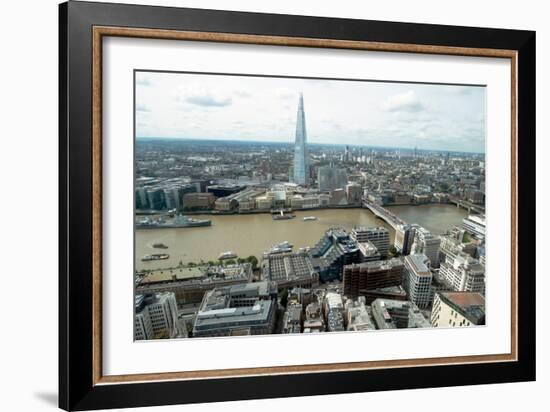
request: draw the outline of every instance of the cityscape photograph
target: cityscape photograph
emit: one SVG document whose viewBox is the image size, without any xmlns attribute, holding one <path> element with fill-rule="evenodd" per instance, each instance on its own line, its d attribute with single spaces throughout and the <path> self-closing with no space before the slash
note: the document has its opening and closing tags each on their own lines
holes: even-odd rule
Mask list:
<svg viewBox="0 0 550 412">
<path fill-rule="evenodd" d="M 234 336 L 371 331 L 394 329 L 481 327 L 485 324 L 485 166 L 486 90 L 482 86 L 176 72 L 135 71 L 135 75 L 134 340 L 187 339 Z"/>
</svg>

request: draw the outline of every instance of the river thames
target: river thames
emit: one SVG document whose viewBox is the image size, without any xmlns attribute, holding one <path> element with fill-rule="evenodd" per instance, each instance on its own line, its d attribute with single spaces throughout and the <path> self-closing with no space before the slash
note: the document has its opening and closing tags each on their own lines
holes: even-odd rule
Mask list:
<svg viewBox="0 0 550 412">
<path fill-rule="evenodd" d="M 193 215 L 198 219 L 209 219 L 213 222 L 211 227 L 136 230 L 136 270 L 172 267 L 182 263 L 216 260 L 222 252 L 231 251 L 244 258 L 253 255 L 260 259 L 263 253 L 277 243 L 287 241 L 294 245 L 294 250 L 303 247 L 315 245 L 326 230 L 332 227 L 342 227 L 349 231 L 355 226 L 385 226 L 390 232 L 390 242 L 393 242 L 394 231 L 391 227 L 368 210 L 358 208 L 354 209 L 324 209 L 295 212 L 296 219 L 274 221 L 270 214 L 228 215 Z M 442 234 L 461 222 L 463 218 L 467 216 L 467 212 L 454 206 L 441 204 L 431 204 L 416 206 L 390 206 L 386 208 L 409 223 L 417 223 L 436 234 Z M 141 262 L 141 256 L 153 253 L 168 253 L 171 258 L 159 261 Z M 164 243 L 169 249 L 156 249 L 151 246 L 155 243 Z M 315 216 L 319 220 L 311 221 L 303 221 L 304 216 Z"/>
</svg>

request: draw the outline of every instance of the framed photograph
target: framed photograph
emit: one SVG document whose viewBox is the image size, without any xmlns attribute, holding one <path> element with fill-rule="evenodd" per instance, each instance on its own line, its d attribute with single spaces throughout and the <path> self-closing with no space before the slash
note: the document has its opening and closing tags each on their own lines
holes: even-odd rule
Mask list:
<svg viewBox="0 0 550 412">
<path fill-rule="evenodd" d="M 535 380 L 535 32 L 524 31 L 82 2 L 60 4 L 60 382 L 60 408 L 80 410 L 524 381 Z"/>
</svg>

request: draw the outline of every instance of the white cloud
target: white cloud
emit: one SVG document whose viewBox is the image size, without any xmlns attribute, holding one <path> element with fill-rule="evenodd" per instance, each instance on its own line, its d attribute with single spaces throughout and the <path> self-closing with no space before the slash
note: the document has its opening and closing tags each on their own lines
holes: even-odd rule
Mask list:
<svg viewBox="0 0 550 412">
<path fill-rule="evenodd" d="M 414 91 L 410 90 L 409 91 L 392 96 L 388 98 L 383 102 L 382 107 L 385 110 L 391 112 L 418 112 L 424 110 L 424 106 Z"/>
<path fill-rule="evenodd" d="M 292 143 L 294 139 L 298 95 L 303 92 L 308 140 L 317 143 L 341 143 L 443 150 L 472 151 L 483 152 L 485 143 L 485 89 L 480 87 L 353 81 L 340 81 L 240 76 L 207 75 L 147 72 L 147 85 L 136 84 L 137 135 L 141 137 L 166 137 L 277 141 Z"/>
</svg>

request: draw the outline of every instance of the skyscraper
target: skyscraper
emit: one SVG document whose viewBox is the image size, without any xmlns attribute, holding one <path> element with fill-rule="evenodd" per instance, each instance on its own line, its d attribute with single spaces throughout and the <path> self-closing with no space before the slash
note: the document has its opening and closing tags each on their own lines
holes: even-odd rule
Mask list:
<svg viewBox="0 0 550 412">
<path fill-rule="evenodd" d="M 300 96 L 297 114 L 297 119 L 295 141 L 293 176 L 294 183 L 307 186 L 309 178 L 309 168 L 308 161 L 307 140 L 304 107 L 302 93 Z"/>
</svg>

